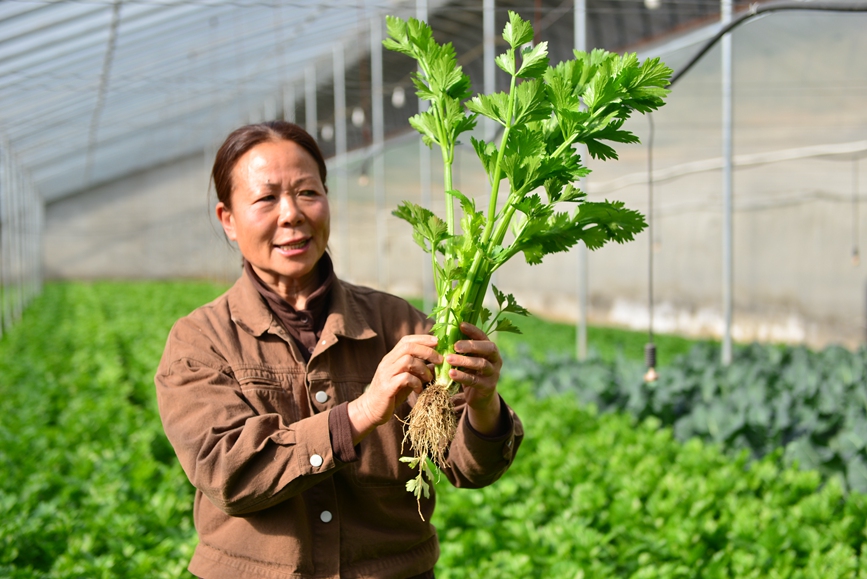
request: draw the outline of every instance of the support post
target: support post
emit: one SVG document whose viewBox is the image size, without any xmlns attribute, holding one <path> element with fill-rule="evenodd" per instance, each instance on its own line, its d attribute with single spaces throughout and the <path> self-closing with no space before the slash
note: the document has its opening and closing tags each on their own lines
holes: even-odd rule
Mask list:
<svg viewBox="0 0 867 579">
<path fill-rule="evenodd" d="M 588 250 L 585 244 L 579 243 L 576 249 L 577 257 L 578 315 L 576 331 L 576 356 L 578 360 L 585 360 L 587 356 L 587 319 L 589 306 L 588 301 L 588 256 Z M 573 16 L 574 20 L 574 49 L 585 52 L 587 48 L 586 31 L 586 0 L 575 0 Z M 586 176 L 581 183 L 581 188 L 586 191 Z M 586 150 L 584 157 L 586 163 Z"/>
<path fill-rule="evenodd" d="M 496 90 L 495 39 L 496 41 L 495 20 L 495 0 L 483 0 L 483 74 L 484 90 L 485 94 L 493 94 Z M 484 140 L 489 141 L 494 138 L 497 127 L 496 122 L 486 117 L 483 120 Z"/>
<path fill-rule="evenodd" d="M 722 292 L 723 302 L 724 331 L 721 357 L 722 365 L 729 365 L 732 360 L 733 283 L 733 155 L 732 67 L 732 40 L 730 32 L 722 38 L 722 142 L 723 172 L 722 176 L 723 210 L 722 230 L 723 238 L 722 258 L 723 282 Z M 721 0 L 721 18 L 723 26 L 730 22 L 732 17 L 732 0 Z"/>
<path fill-rule="evenodd" d="M 20 171 L 16 170 L 13 176 L 13 208 L 12 212 L 13 224 L 14 254 L 13 264 L 14 272 L 15 296 L 15 306 L 13 312 L 13 318 L 16 320 L 20 319 L 23 311 L 23 303 L 24 299 L 23 290 L 23 235 L 22 212 L 23 204 Z"/>
<path fill-rule="evenodd" d="M 483 81 L 485 94 L 492 94 L 496 92 L 496 48 L 495 44 L 496 38 L 495 23 L 496 17 L 495 0 L 483 0 L 483 70 L 484 76 Z M 498 125 L 494 120 L 484 117 L 482 126 L 483 132 L 483 140 L 490 141 L 495 138 Z M 495 302 L 492 292 L 489 288 L 486 298 L 486 305 L 493 306 Z M 496 286 L 498 282 L 498 272 L 493 272 L 490 281 L 490 286 Z"/>
<path fill-rule="evenodd" d="M 285 85 L 283 91 L 283 119 L 294 124 L 296 120 L 295 107 L 296 109 L 296 95 L 294 82 Z"/>
<path fill-rule="evenodd" d="M 308 133 L 316 139 L 318 138 L 317 101 L 317 88 L 316 69 L 314 64 L 310 64 L 305 70 L 305 128 Z"/>
<path fill-rule="evenodd" d="M 9 317 L 6 306 L 8 298 L 7 286 L 8 282 L 7 270 L 9 261 L 8 256 L 8 235 L 7 198 L 9 194 L 9 186 L 8 177 L 10 168 L 7 162 L 7 145 L 0 140 L 0 337 L 8 330 Z"/>
<path fill-rule="evenodd" d="M 420 193 L 420 205 L 432 210 L 431 187 L 431 149 L 419 137 Z M 434 305 L 436 298 L 433 276 L 428 260 L 422 260 L 422 287 L 423 307 L 424 313 L 430 313 Z M 421 21 L 428 22 L 428 0 L 416 0 L 416 18 Z M 418 109 L 421 113 L 427 109 L 427 101 L 418 99 Z"/>
<path fill-rule="evenodd" d="M 348 190 L 346 164 L 347 144 L 345 62 L 344 46 L 342 42 L 337 42 L 333 49 L 334 106 L 335 126 L 335 152 L 336 202 L 338 245 L 337 265 L 341 266 L 344 276 L 349 272 L 349 226 Z"/>
<path fill-rule="evenodd" d="M 375 203 L 376 221 L 377 257 L 377 277 L 379 288 L 385 290 L 388 282 L 387 261 L 387 237 L 385 173 L 384 154 L 384 122 L 383 99 L 382 33 L 380 19 L 376 16 L 370 20 L 371 81 L 372 89 L 372 96 L 371 109 L 373 136 L 373 176 Z"/>
</svg>

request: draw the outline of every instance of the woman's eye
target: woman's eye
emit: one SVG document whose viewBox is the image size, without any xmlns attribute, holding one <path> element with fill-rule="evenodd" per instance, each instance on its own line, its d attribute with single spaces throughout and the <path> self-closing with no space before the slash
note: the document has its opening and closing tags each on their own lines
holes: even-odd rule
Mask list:
<svg viewBox="0 0 867 579">
<path fill-rule="evenodd" d="M 318 192 L 314 190 L 305 190 L 300 192 L 300 195 L 305 196 L 317 196 Z"/>
<path fill-rule="evenodd" d="M 277 198 L 273 195 L 266 195 L 257 199 L 257 202 L 270 202 L 275 200 Z"/>
</svg>

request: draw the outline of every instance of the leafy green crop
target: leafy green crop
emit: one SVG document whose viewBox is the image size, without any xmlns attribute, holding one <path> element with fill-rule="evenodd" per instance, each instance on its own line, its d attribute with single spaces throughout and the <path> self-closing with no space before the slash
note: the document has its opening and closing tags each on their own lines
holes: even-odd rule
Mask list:
<svg viewBox="0 0 867 579">
<path fill-rule="evenodd" d="M 646 226 L 642 215 L 618 202 L 591 202 L 573 184 L 588 173 L 574 145 L 582 142 L 593 156 L 604 160 L 618 157 L 608 142 L 633 143 L 639 139 L 622 126 L 633 111 L 650 112 L 662 106 L 671 70 L 654 58 L 639 64 L 635 53 L 622 56 L 604 51 L 575 52 L 575 59 L 549 67 L 546 41 L 527 48 L 533 37 L 533 27 L 512 11 L 502 36 L 510 48 L 495 61 L 510 77 L 510 91 L 471 97 L 470 78 L 461 71 L 451 44 L 439 45 L 433 38 L 431 28 L 424 22 L 388 17 L 386 47 L 415 58 L 421 71 L 412 77 L 419 97 L 430 102 L 430 108 L 409 119 L 429 146 L 437 145 L 442 153 L 447 216 L 443 220 L 429 209 L 406 201 L 393 213 L 413 225 L 413 238 L 430 255 L 439 302 L 433 312 L 436 322 L 433 330 L 442 352 L 452 352 L 454 342 L 461 338 L 460 321 L 478 324 L 487 332 L 517 330 L 503 313 L 526 314 L 513 297 L 494 290 L 501 312 L 493 314 L 481 305 L 493 272 L 520 252 L 529 264 L 538 264 L 546 254 L 565 251 L 581 241 L 593 250 L 610 241 L 627 242 Z M 479 115 L 495 120 L 503 129 L 498 144 L 470 138 L 491 184 L 487 210 L 478 210 L 474 199 L 453 188 L 452 165 L 459 136 L 473 129 Z M 437 368 L 438 383 L 449 384 L 447 363 Z M 578 205 L 571 214 L 557 210 L 561 202 Z M 509 182 L 503 204 L 499 203 L 502 180 Z M 455 200 L 461 205 L 462 218 L 455 217 Z"/>
<path fill-rule="evenodd" d="M 855 492 L 845 497 L 836 479 L 823 485 L 818 472 L 778 467 L 780 450 L 752 463 L 745 452 L 733 459 L 695 439 L 681 445 L 654 417 L 640 422 L 619 412 L 597 415 L 569 394 L 534 400 L 530 393 L 531 384 L 507 381 L 502 386 L 527 429 L 519 459 L 495 485 L 470 492 L 440 484 L 434 522 L 440 530 L 442 555 L 435 573 L 444 579 L 535 578 L 719 579 L 724 578 L 853 579 L 867 576 L 867 551 L 864 530 L 867 525 L 867 496 Z"/>
<path fill-rule="evenodd" d="M 115 577 L 148 579 L 182 577 L 196 541 L 192 521 L 193 488 L 187 481 L 162 430 L 154 397 L 153 376 L 172 322 L 217 295 L 221 289 L 209 284 L 48 284 L 20 321 L 0 342 L 0 517 L 0 577 L 103 578 Z"/>
<path fill-rule="evenodd" d="M 618 202 L 591 202 L 573 184 L 589 173 L 575 147 L 582 142 L 593 156 L 604 160 L 618 157 L 609 143 L 633 143 L 639 140 L 622 126 L 633 111 L 650 112 L 662 106 L 671 70 L 654 58 L 639 64 L 636 54 L 619 55 L 600 50 L 574 53 L 574 59 L 549 67 L 546 41 L 529 48 L 534 35 L 532 26 L 511 11 L 502 36 L 509 47 L 495 62 L 510 78 L 509 92 L 471 96 L 470 80 L 458 65 L 452 44 L 437 44 L 428 25 L 418 20 L 387 17 L 388 38 L 383 46 L 417 60 L 420 71 L 412 76 L 419 97 L 430 102 L 430 108 L 410 118 L 409 123 L 421 133 L 424 143 L 440 147 L 444 169 L 445 220 L 424 207 L 404 201 L 393 214 L 412 225 L 414 241 L 430 256 L 438 302 L 432 313 L 440 353 L 452 353 L 455 342 L 463 337 L 459 325 L 464 322 L 480 326 L 487 334 L 497 331 L 519 331 L 505 314 L 528 315 L 512 296 L 492 288 L 500 310 L 495 315 L 482 305 L 493 273 L 520 252 L 529 264 L 540 264 L 545 255 L 568 250 L 580 241 L 593 250 L 610 241 L 627 242 L 646 226 L 643 216 Z M 419 398 L 409 417 L 407 433 L 415 465 L 425 464 L 423 457 L 430 457 L 441 467 L 455 428 L 448 401 L 459 389 L 449 376 L 450 366 L 445 360 L 435 368 L 436 379 Z M 477 209 L 475 199 L 454 188 L 451 172 L 459 136 L 474 129 L 478 116 L 488 117 L 503 127 L 499 144 L 470 138 L 491 185 L 486 211 Z M 406 486 L 420 500 L 429 487 L 420 474 Z M 502 180 L 508 181 L 508 192 L 500 205 L 499 197 Z M 558 210 L 561 203 L 578 205 L 572 214 Z M 455 216 L 455 200 L 461 205 L 462 218 Z"/>
<path fill-rule="evenodd" d="M 867 498 L 854 491 L 844 498 L 836 480 L 822 485 L 818 473 L 779 468 L 779 452 L 753 463 L 743 454 L 734 460 L 695 440 L 681 445 L 654 418 L 640 422 L 618 413 L 599 415 L 581 406 L 573 395 L 534 399 L 532 381 L 504 379 L 502 389 L 523 420 L 527 432 L 517 461 L 496 485 L 469 492 L 441 485 L 434 521 L 440 529 L 442 554 L 436 576 L 446 578 L 663 578 L 772 577 L 829 579 L 867 577 Z M 197 283 L 102 283 L 98 284 L 50 284 L 0 344 L 0 578 L 182 578 L 197 538 L 192 523 L 193 492 L 162 431 L 154 399 L 152 378 L 172 322 L 218 294 L 223 288 Z M 841 366 L 844 378 L 864 357 Z M 798 364 L 781 364 L 787 373 L 801 374 Z"/>
<path fill-rule="evenodd" d="M 651 384 L 643 382 L 641 364 L 621 360 L 611 362 L 595 359 L 582 363 L 563 357 L 536 362 L 526 357 L 511 358 L 507 367 L 512 377 L 533 382 L 541 395 L 572 392 L 583 402 L 593 404 L 602 410 L 626 410 L 640 419 L 652 416 L 673 427 L 676 437 L 683 442 L 697 436 L 733 451 L 746 450 L 754 457 L 760 457 L 785 447 L 785 459 L 830 476 L 839 476 L 845 487 L 867 493 L 867 348 L 854 352 L 835 346 L 816 352 L 800 347 L 755 344 L 735 347 L 732 365 L 724 366 L 719 362 L 718 346 L 698 343 L 687 355 L 680 356 L 661 371 L 659 380 Z"/>
</svg>

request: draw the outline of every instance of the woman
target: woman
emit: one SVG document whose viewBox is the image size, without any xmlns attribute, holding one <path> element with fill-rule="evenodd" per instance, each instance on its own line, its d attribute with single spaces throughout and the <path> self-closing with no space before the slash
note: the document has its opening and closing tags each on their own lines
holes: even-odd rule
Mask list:
<svg viewBox="0 0 867 579">
<path fill-rule="evenodd" d="M 415 497 L 404 489 L 413 474 L 399 459 L 403 434 L 401 422 L 432 373 L 428 366 L 442 361 L 425 316 L 402 299 L 336 279 L 326 249 L 330 230 L 325 163 L 313 138 L 293 123 L 273 122 L 242 127 L 231 134 L 218 152 L 212 173 L 218 198 L 216 213 L 229 239 L 236 242 L 244 259 L 244 273 L 227 293 L 178 321 L 171 331 L 155 380 L 163 426 L 191 483 L 196 487 L 194 518 L 200 541 L 188 570 L 203 579 L 339 577 L 397 578 L 432 577 L 439 550 L 435 529 L 429 522 L 435 499 L 422 500 L 420 517 Z M 476 327 L 463 325 L 464 339 L 446 358 L 455 368 L 450 376 L 465 387 L 455 401 L 461 419 L 444 475 L 458 487 L 479 487 L 492 483 L 507 469 L 523 435 L 519 421 L 495 390 L 502 362 L 496 346 Z"/>
</svg>

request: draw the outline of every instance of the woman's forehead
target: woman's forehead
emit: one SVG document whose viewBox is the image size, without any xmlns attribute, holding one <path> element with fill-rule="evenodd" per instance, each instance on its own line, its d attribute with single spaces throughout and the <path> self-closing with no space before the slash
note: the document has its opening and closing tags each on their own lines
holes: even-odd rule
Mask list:
<svg viewBox="0 0 867 579">
<path fill-rule="evenodd" d="M 240 158 L 233 171 L 237 179 L 247 179 L 259 182 L 271 182 L 276 179 L 283 180 L 287 178 L 293 181 L 306 181 L 310 180 L 321 183 L 318 165 L 311 155 L 302 147 L 291 141 L 279 141 L 262 143 L 252 148 Z"/>
</svg>

